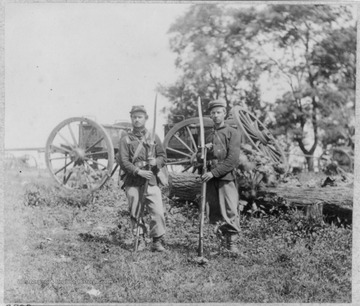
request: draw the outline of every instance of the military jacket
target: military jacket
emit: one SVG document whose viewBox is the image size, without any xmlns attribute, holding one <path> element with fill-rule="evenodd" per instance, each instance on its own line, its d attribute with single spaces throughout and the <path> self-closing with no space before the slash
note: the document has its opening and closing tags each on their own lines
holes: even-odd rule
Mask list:
<svg viewBox="0 0 360 306">
<path fill-rule="evenodd" d="M 234 180 L 235 176 L 234 169 L 238 167 L 240 162 L 239 160 L 240 150 L 240 135 L 238 131 L 234 128 L 226 124 L 225 125 L 217 129 L 214 127 L 206 138 L 206 143 L 213 143 L 212 149 L 208 150 L 207 159 L 211 165 L 211 171 L 214 177 L 218 178 L 222 180 Z"/>
<path fill-rule="evenodd" d="M 130 132 L 121 138 L 119 144 L 119 152 L 118 159 L 121 169 L 124 173 L 123 178 L 124 186 L 140 186 L 146 183 L 146 179 L 137 174 L 140 169 L 145 169 L 149 170 L 149 167 L 147 163 L 150 150 L 150 134 L 145 128 L 140 134 L 133 131 Z M 155 134 L 154 152 L 154 156 L 156 159 L 156 165 L 151 168 L 153 175 L 149 181 L 149 185 L 157 185 L 156 173 L 165 165 L 166 154 L 159 137 Z M 136 152 L 139 145 L 143 146 L 138 152 L 134 160 L 134 155 Z"/>
</svg>

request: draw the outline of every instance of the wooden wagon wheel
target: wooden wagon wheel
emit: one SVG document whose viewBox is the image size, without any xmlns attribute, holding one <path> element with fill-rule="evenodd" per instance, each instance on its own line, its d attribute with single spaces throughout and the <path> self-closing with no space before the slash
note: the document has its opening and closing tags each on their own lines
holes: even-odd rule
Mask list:
<svg viewBox="0 0 360 306">
<path fill-rule="evenodd" d="M 114 150 L 112 142 L 105 129 L 100 125 L 91 119 L 80 117 L 73 117 L 65 120 L 56 126 L 51 133 L 47 141 L 45 151 L 45 159 L 47 167 L 55 181 L 63 187 L 70 190 L 81 189 L 95 190 L 101 187 L 111 175 L 114 161 Z"/>
<path fill-rule="evenodd" d="M 337 166 L 339 167 L 346 172 L 352 172 L 354 169 L 354 159 L 352 154 L 352 150 L 349 148 L 339 147 L 335 147 L 325 151 L 320 155 L 319 161 L 319 165 L 322 170 L 325 170 L 329 164 L 333 163 L 331 162 L 336 162 Z"/>
<path fill-rule="evenodd" d="M 164 145 L 167 155 L 167 164 L 173 172 L 186 172 L 190 171 L 195 172 L 198 166 L 196 155 L 198 148 L 200 133 L 200 125 L 199 118 L 190 118 L 175 124 L 167 133 L 164 140 Z M 205 128 L 213 127 L 213 121 L 209 118 L 206 117 L 203 119 Z"/>
<path fill-rule="evenodd" d="M 350 153 L 351 153 L 351 150 L 346 150 L 346 148 L 333 148 L 332 153 L 332 159 L 335 160 L 342 169 L 347 172 L 351 172 L 354 168 L 353 162 L 353 158 Z"/>
<path fill-rule="evenodd" d="M 285 169 L 287 172 L 288 166 L 287 160 L 283 151 L 276 140 L 270 132 L 253 114 L 239 106 L 234 106 L 232 110 L 233 117 L 235 120 L 241 132 L 246 135 L 248 140 L 253 147 L 260 152 L 264 154 L 271 159 L 274 163 L 280 163 L 285 166 Z"/>
</svg>

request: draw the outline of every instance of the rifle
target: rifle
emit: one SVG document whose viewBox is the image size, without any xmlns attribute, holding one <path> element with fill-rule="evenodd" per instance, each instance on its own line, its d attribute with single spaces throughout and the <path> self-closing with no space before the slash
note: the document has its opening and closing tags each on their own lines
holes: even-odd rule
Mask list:
<svg viewBox="0 0 360 306">
<path fill-rule="evenodd" d="M 206 182 L 203 182 L 201 186 L 201 198 L 199 222 L 199 240 L 198 255 L 201 259 L 203 256 L 203 235 L 204 219 L 204 215 L 206 199 Z M 205 144 L 205 133 L 202 113 L 201 104 L 201 99 L 199 96 L 198 101 L 198 109 L 200 124 L 200 137 L 201 147 L 200 145 L 201 151 L 201 158 L 203 162 L 203 175 L 206 171 L 206 154 L 207 152 Z"/>
<path fill-rule="evenodd" d="M 143 220 L 144 207 L 144 203 L 145 197 L 147 193 L 148 188 L 149 180 L 146 180 L 139 200 L 140 208 L 138 215 L 136 219 L 136 234 L 134 246 L 134 251 L 137 252 L 138 248 L 140 232 L 140 221 Z M 154 119 L 150 142 L 150 149 L 145 151 L 148 157 L 148 158 L 153 157 L 155 157 L 155 136 L 157 108 L 157 93 L 155 97 L 154 108 Z M 150 166 L 149 163 L 146 167 L 146 170 L 150 170 Z"/>
</svg>

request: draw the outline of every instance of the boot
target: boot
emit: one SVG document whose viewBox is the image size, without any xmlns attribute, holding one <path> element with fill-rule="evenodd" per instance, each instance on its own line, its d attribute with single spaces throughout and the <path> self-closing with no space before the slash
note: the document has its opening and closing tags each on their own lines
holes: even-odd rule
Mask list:
<svg viewBox="0 0 360 306">
<path fill-rule="evenodd" d="M 236 243 L 238 238 L 238 234 L 227 234 L 226 239 L 227 237 L 227 250 L 232 253 L 240 253 L 239 249 L 237 247 Z"/>
<path fill-rule="evenodd" d="M 154 252 L 164 252 L 165 250 L 165 249 L 162 244 L 161 242 L 162 238 L 162 236 L 158 237 L 155 237 L 154 236 L 152 245 L 151 250 Z"/>
</svg>

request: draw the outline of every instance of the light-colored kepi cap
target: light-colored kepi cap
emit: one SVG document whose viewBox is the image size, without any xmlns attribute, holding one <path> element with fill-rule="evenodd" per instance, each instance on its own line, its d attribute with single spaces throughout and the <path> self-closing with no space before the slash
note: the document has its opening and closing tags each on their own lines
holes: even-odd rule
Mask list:
<svg viewBox="0 0 360 306">
<path fill-rule="evenodd" d="M 215 100 L 211 101 L 208 105 L 208 110 L 210 111 L 212 108 L 217 107 L 225 107 L 226 109 L 226 102 L 223 100 Z"/>
<path fill-rule="evenodd" d="M 146 114 L 147 115 L 146 109 L 145 109 L 144 105 L 135 105 L 137 106 L 133 106 L 130 112 L 130 114 L 137 112 L 142 112 Z"/>
</svg>

